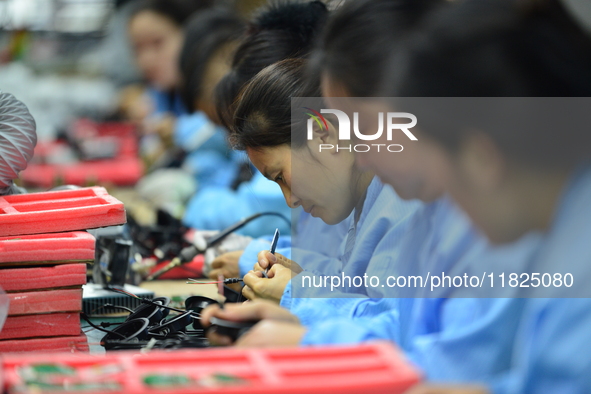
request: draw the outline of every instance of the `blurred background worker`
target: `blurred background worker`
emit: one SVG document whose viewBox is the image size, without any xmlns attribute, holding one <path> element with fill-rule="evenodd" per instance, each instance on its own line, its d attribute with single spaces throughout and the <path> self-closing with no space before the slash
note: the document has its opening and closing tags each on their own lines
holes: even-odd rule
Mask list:
<svg viewBox="0 0 591 394">
<path fill-rule="evenodd" d="M 0 3 L 2 17 L 0 82 L 3 88 L 22 97 L 40 124 L 38 132 L 41 144 L 33 166 L 22 180 L 30 186 L 44 188 L 65 183 L 114 185 L 135 202 L 130 209 L 140 211 L 140 222 L 153 222 L 152 209 L 162 209 L 193 227 L 206 230 L 220 230 L 255 212 L 274 211 L 290 216 L 278 187 L 258 176 L 255 168 L 247 164 L 243 154 L 234 153 L 226 142 L 227 133 L 217 120 L 213 92 L 218 80 L 228 72 L 233 54 L 245 31 L 248 20 L 265 1 L 225 1 L 145 0 L 79 2 L 8 0 Z M 122 151 L 113 141 L 85 145 L 81 152 L 76 145 L 78 133 L 100 133 L 100 124 L 105 121 L 129 122 L 139 139 L 139 145 L 130 149 L 139 153 L 138 159 L 119 161 Z M 291 229 L 279 220 L 264 218 L 239 231 L 250 236 L 268 235 L 278 225 L 286 236 Z M 75 177 L 62 169 L 62 165 L 80 169 Z M 99 163 L 87 163 L 97 158 L 109 159 Z M 185 213 L 191 197 L 197 199 Z"/>
</svg>

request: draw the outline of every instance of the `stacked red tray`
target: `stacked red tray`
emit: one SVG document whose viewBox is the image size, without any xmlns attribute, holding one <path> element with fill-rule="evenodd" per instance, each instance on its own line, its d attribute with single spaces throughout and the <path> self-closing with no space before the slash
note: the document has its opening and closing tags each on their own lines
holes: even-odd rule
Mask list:
<svg viewBox="0 0 591 394">
<path fill-rule="evenodd" d="M 25 171 L 21 173 L 20 178 L 27 186 L 42 187 L 47 188 L 60 184 L 77 185 L 82 186 L 92 184 L 110 184 L 120 186 L 131 186 L 136 184 L 142 176 L 144 172 L 144 165 L 140 158 L 126 157 L 103 160 L 97 160 L 81 162 L 74 164 L 30 164 Z"/>
<path fill-rule="evenodd" d="M 36 357 L 24 355 L 2 356 L 0 368 L 3 372 L 4 392 L 9 393 L 40 393 L 61 392 L 65 386 L 69 392 L 83 392 L 87 391 L 118 394 L 134 394 L 156 392 L 163 394 L 232 393 L 251 394 L 276 393 L 295 394 L 318 393 L 352 394 L 357 393 L 373 393 L 393 394 L 402 393 L 420 380 L 418 373 L 392 344 L 383 342 L 350 347 L 321 347 L 269 349 L 240 349 L 232 348 L 216 349 L 182 350 L 171 352 L 155 351 L 145 354 L 126 352 L 112 352 L 105 355 L 55 354 Z"/>
<path fill-rule="evenodd" d="M 126 222 L 125 211 L 122 203 L 108 194 L 103 187 L 93 187 L 80 189 L 6 196 L 0 198 L 0 236 L 9 236 L 82 230 L 121 224 Z"/>
<path fill-rule="evenodd" d="M 57 141 L 38 143 L 35 149 L 35 158 L 20 175 L 20 179 L 28 185 L 48 188 L 57 184 L 72 184 L 81 186 L 91 184 L 133 185 L 142 177 L 144 170 L 144 165 L 138 154 L 138 141 L 134 126 L 130 124 L 112 122 L 96 123 L 86 119 L 82 119 L 73 123 L 69 131 L 69 136 L 72 141 L 76 141 L 82 149 L 86 146 L 112 145 L 114 151 L 112 157 L 81 160 L 74 163 L 53 163 L 52 156 L 61 157 L 72 149 L 65 143 Z"/>
<path fill-rule="evenodd" d="M 80 312 L 82 308 L 82 285 L 86 283 L 86 264 L 95 261 L 95 238 L 90 234 L 81 230 L 125 223 L 125 211 L 122 203 L 110 196 L 102 187 L 75 190 L 17 195 L 0 197 L 0 287 L 6 291 L 9 302 L 8 317 L 0 333 L 0 353 L 8 352 L 88 350 L 88 345 L 80 327 Z"/>
</svg>

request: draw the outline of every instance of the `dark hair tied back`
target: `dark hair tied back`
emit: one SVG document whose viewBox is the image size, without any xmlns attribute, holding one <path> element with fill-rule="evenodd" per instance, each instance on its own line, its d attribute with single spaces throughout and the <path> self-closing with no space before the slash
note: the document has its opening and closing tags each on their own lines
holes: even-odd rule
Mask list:
<svg viewBox="0 0 591 394">
<path fill-rule="evenodd" d="M 269 8 L 260 14 L 251 25 L 249 31 L 252 34 L 264 30 L 280 30 L 290 32 L 294 37 L 298 37 L 305 47 L 307 43 L 311 42 L 318 32 L 317 26 L 324 23 L 328 16 L 328 11 L 326 5 L 320 1 L 314 1 L 306 3 L 284 3 L 276 1 L 270 4 Z"/>
<path fill-rule="evenodd" d="M 237 96 L 245 84 L 259 72 L 266 67 L 279 61 L 290 58 L 307 58 L 315 42 L 316 37 L 324 26 L 330 12 L 321 1 L 304 2 L 293 0 L 274 1 L 262 9 L 258 16 L 253 19 L 243 39 L 236 50 L 232 65 L 232 71 L 224 77 L 216 89 L 216 109 L 221 122 L 228 128 L 232 127 Z"/>
<path fill-rule="evenodd" d="M 302 146 L 306 141 L 306 132 L 305 125 L 299 118 L 292 124 L 291 99 L 295 97 L 320 97 L 319 87 L 304 83 L 306 61 L 302 59 L 287 59 L 267 67 L 258 74 L 249 82 L 241 93 L 235 114 L 230 141 L 234 148 L 240 150 L 279 146 L 284 144 L 296 147 Z"/>
</svg>

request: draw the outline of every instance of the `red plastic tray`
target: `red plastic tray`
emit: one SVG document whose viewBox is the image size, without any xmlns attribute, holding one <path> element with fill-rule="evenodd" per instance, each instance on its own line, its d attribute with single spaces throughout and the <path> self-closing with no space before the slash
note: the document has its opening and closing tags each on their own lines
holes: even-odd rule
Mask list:
<svg viewBox="0 0 591 394">
<path fill-rule="evenodd" d="M 72 231 L 124 224 L 126 220 L 125 210 L 123 205 L 120 201 L 109 195 L 103 187 L 93 187 L 75 190 L 35 193 L 0 197 L 0 236 L 7 236 Z"/>
<path fill-rule="evenodd" d="M 7 355 L 2 357 L 2 367 L 4 374 L 5 389 L 10 393 L 15 385 L 21 383 L 16 369 L 22 366 L 41 363 L 57 363 L 70 366 L 81 370 L 103 366 L 109 366 L 116 371 L 110 377 L 101 377 L 101 381 L 116 382 L 121 389 L 110 393 L 133 394 L 156 392 L 169 394 L 226 393 L 244 394 L 269 393 L 302 394 L 309 393 L 330 393 L 351 394 L 355 393 L 392 394 L 401 393 L 420 380 L 419 373 L 405 361 L 402 355 L 392 344 L 383 342 L 350 347 L 319 347 L 272 349 L 238 349 L 232 348 L 170 351 L 172 352 L 153 351 L 148 354 L 124 352 L 113 352 L 106 355 L 63 354 L 49 355 Z M 192 386 L 156 389 L 144 385 L 143 378 L 150 374 L 184 374 L 196 382 L 200 382 L 216 373 L 229 374 L 242 380 L 222 387 L 204 387 L 195 382 Z"/>
<path fill-rule="evenodd" d="M 80 118 L 73 122 L 69 130 L 75 138 L 86 139 L 98 136 L 115 136 L 119 138 L 126 137 L 137 137 L 136 127 L 133 123 L 127 122 L 96 122 L 87 118 Z"/>
<path fill-rule="evenodd" d="M 80 286 L 86 283 L 86 264 L 65 264 L 49 267 L 42 267 L 20 268 L 3 269 L 0 273 L 0 287 L 7 292 L 48 289 L 77 286 Z"/>
<path fill-rule="evenodd" d="M 20 173 L 20 179 L 27 185 L 48 188 L 55 185 L 64 183 L 82 186 L 92 184 L 134 185 L 142 177 L 144 170 L 144 164 L 138 156 L 139 146 L 136 128 L 133 124 L 113 122 L 97 123 L 87 119 L 79 119 L 73 123 L 69 130 L 70 138 L 86 144 L 99 144 L 104 143 L 115 144 L 116 148 L 115 158 L 89 160 L 66 164 L 53 164 L 51 157 L 63 155 L 64 149 L 71 150 L 66 143 L 59 141 L 41 142 L 36 145 L 33 159 L 26 170 Z"/>
<path fill-rule="evenodd" d="M 0 340 L 9 339 L 48 337 L 75 335 L 79 335 L 81 330 L 80 317 L 80 313 L 57 313 L 53 314 L 28 315 L 20 316 L 8 316 L 0 334 Z"/>
<path fill-rule="evenodd" d="M 102 138 L 109 137 L 114 138 L 119 142 L 118 157 L 127 156 L 137 157 L 139 149 L 138 138 L 136 130 L 136 126 L 130 123 L 114 122 L 105 122 L 97 123 L 87 119 L 78 119 L 70 129 L 71 136 L 80 141 L 91 141 Z"/>
<path fill-rule="evenodd" d="M 8 294 L 10 301 L 8 316 L 25 315 L 60 312 L 80 312 L 82 309 L 82 288 L 77 289 L 68 289 L 40 291 L 13 293 Z"/>
<path fill-rule="evenodd" d="M 143 175 L 144 171 L 144 165 L 140 158 L 134 157 L 123 156 L 107 160 L 101 160 L 81 162 L 74 164 L 63 165 L 53 164 L 38 164 L 32 163 L 20 174 L 19 178 L 27 185 L 48 188 L 60 183 L 82 186 L 90 184 L 111 184 L 121 186 L 128 186 L 135 185 Z"/>
<path fill-rule="evenodd" d="M 0 237 L 0 265 L 11 265 L 7 263 L 40 262 L 54 263 L 58 261 L 92 261 L 95 257 L 95 245 L 96 241 L 93 235 L 86 232 L 71 232 L 67 233 L 41 234 L 34 235 L 14 236 Z M 1 276 L 5 276 L 3 271 Z"/>
<path fill-rule="evenodd" d="M 0 353 L 10 353 L 55 352 L 88 352 L 89 348 L 88 341 L 85 335 L 81 335 L 77 336 L 28 339 L 0 341 Z"/>
</svg>

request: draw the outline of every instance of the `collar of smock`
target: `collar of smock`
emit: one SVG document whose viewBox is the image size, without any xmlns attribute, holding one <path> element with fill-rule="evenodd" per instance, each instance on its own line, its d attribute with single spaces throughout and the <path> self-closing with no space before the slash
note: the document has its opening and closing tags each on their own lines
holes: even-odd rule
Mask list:
<svg viewBox="0 0 591 394">
<path fill-rule="evenodd" d="M 354 220 L 356 213 L 357 209 L 353 209 L 352 216 L 353 219 L 352 224 L 353 226 L 358 227 L 362 225 L 370 211 L 372 206 L 373 206 L 378 198 L 384 187 L 384 185 L 377 176 L 374 176 L 366 192 L 361 214 L 360 214 L 357 224 Z"/>
<path fill-rule="evenodd" d="M 575 203 L 582 196 L 586 196 L 591 195 L 591 161 L 589 161 L 584 164 L 579 166 L 573 173 L 566 185 L 562 194 L 558 201 L 555 211 L 553 220 L 550 228 L 554 229 L 572 214 L 577 214 L 577 212 L 569 212 L 579 205 Z"/>
</svg>

